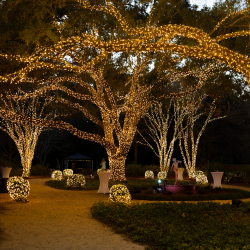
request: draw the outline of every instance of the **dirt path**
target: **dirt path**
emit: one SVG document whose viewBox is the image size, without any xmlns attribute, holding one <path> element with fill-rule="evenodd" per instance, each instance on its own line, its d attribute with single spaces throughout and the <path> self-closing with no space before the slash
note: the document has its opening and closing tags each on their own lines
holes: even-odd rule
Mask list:
<svg viewBox="0 0 250 250">
<path fill-rule="evenodd" d="M 106 195 L 96 193 L 96 190 L 92 191 L 79 191 L 57 190 L 43 184 L 47 179 L 30 179 L 31 189 L 28 203 L 18 203 L 11 200 L 8 194 L 0 193 L 0 205 L 4 206 L 6 210 L 0 213 L 0 227 L 4 232 L 0 238 L 0 250 L 34 250 L 38 249 L 45 250 L 100 250 L 142 250 L 146 247 L 134 243 L 115 233 L 108 227 L 91 218 L 90 208 L 96 201 L 108 199 Z"/>
</svg>

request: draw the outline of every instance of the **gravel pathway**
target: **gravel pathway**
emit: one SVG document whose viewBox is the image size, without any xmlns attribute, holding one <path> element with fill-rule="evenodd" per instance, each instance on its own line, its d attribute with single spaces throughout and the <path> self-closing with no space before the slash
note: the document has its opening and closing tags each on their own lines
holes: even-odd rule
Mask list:
<svg viewBox="0 0 250 250">
<path fill-rule="evenodd" d="M 21 203 L 15 202 L 10 199 L 9 194 L 0 193 L 0 207 L 3 205 L 6 210 L 0 211 L 0 227 L 3 231 L 0 237 L 0 250 L 31 250 L 35 249 L 48 250 L 100 250 L 144 250 L 144 246 L 133 243 L 122 236 L 114 233 L 110 228 L 91 218 L 90 209 L 92 205 L 100 200 L 107 200 L 109 196 L 102 194 L 97 194 L 96 190 L 92 191 L 84 191 L 56 190 L 43 184 L 48 179 L 30 179 L 31 191 L 28 199 L 29 203 Z"/>
</svg>

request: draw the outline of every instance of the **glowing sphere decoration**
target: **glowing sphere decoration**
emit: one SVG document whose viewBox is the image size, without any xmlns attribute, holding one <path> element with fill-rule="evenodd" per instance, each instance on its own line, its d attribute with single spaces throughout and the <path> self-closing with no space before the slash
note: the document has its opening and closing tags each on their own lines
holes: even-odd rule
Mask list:
<svg viewBox="0 0 250 250">
<path fill-rule="evenodd" d="M 52 172 L 51 177 L 53 180 L 61 181 L 63 177 L 62 172 L 63 171 L 57 170 L 56 170 Z"/>
<path fill-rule="evenodd" d="M 30 185 L 29 182 L 21 177 L 16 177 L 16 176 L 14 177 L 10 177 L 7 182 L 7 189 L 9 192 L 11 198 L 16 201 L 27 201 L 27 198 L 29 194 L 30 189 Z"/>
<path fill-rule="evenodd" d="M 118 185 L 114 185 L 110 188 L 110 192 L 109 197 L 110 201 L 115 202 L 124 203 L 126 204 L 131 203 L 131 196 L 129 192 L 129 191 L 125 185 L 119 184 Z"/>
<path fill-rule="evenodd" d="M 73 170 L 71 169 L 64 169 L 63 172 L 63 176 L 66 177 L 74 175 L 73 174 Z"/>
<path fill-rule="evenodd" d="M 197 185 L 206 185 L 208 182 L 207 177 L 204 173 L 203 171 L 195 171 L 194 174 L 194 178 L 196 179 Z"/>
<path fill-rule="evenodd" d="M 84 186 L 86 182 L 85 180 L 85 176 L 81 174 L 74 174 L 70 176 L 69 175 L 67 181 L 67 185 L 73 187 L 77 187 Z"/>
<path fill-rule="evenodd" d="M 145 178 L 148 179 L 154 179 L 154 175 L 153 171 L 149 170 L 145 171 Z"/>
<path fill-rule="evenodd" d="M 165 172 L 159 172 L 157 176 L 158 179 L 162 180 L 166 179 L 167 175 L 167 173 Z"/>
</svg>

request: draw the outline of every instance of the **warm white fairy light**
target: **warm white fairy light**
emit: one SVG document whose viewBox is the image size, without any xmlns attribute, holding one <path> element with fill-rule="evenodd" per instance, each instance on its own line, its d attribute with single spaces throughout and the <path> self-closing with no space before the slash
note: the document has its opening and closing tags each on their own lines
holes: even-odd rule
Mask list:
<svg viewBox="0 0 250 250">
<path fill-rule="evenodd" d="M 7 182 L 7 189 L 9 193 L 11 198 L 16 201 L 27 201 L 27 197 L 29 196 L 30 189 L 30 185 L 28 180 L 26 180 L 21 177 L 16 177 L 10 177 Z"/>
<path fill-rule="evenodd" d="M 133 78 L 133 82 L 125 103 L 121 107 L 117 104 L 116 99 L 102 75 L 101 69 L 95 70 L 94 65 L 107 56 L 107 53 L 118 52 L 128 52 L 145 53 L 150 52 L 165 53 L 167 52 L 180 54 L 189 57 L 208 59 L 214 59 L 231 67 L 245 75 L 248 81 L 250 78 L 250 59 L 221 45 L 219 41 L 233 37 L 250 35 L 248 30 L 212 38 L 210 35 L 199 29 L 183 25 L 179 25 L 171 24 L 159 27 L 147 25 L 146 27 L 138 28 L 131 28 L 112 3 L 107 2 L 105 6 L 92 6 L 86 2 L 80 1 L 82 8 L 88 9 L 102 11 L 111 15 L 117 19 L 125 33 L 123 38 L 116 38 L 111 41 L 103 41 L 95 34 L 76 36 L 69 37 L 48 48 L 38 47 L 35 53 L 30 56 L 12 56 L 0 54 L 0 56 L 10 60 L 17 60 L 26 64 L 23 68 L 13 73 L 2 76 L 0 76 L 0 81 L 14 83 L 18 84 L 25 81 L 33 83 L 36 80 L 29 77 L 29 73 L 35 70 L 41 69 L 70 72 L 75 73 L 75 78 L 79 78 L 78 74 L 88 72 L 97 85 L 97 89 L 92 88 L 91 86 L 81 81 L 82 86 L 87 87 L 91 94 L 77 94 L 70 90 L 56 85 L 58 79 L 41 79 L 41 81 L 50 84 L 71 96 L 80 100 L 87 100 L 97 105 L 101 112 L 102 122 L 88 112 L 84 107 L 80 107 L 76 104 L 72 104 L 75 108 L 80 110 L 91 120 L 97 124 L 103 126 L 105 137 L 80 131 L 71 125 L 64 122 L 44 121 L 37 119 L 31 119 L 34 124 L 62 128 L 67 130 L 81 138 L 98 142 L 106 148 L 112 173 L 112 179 L 125 180 L 125 170 L 124 172 L 125 161 L 135 133 L 137 124 L 142 115 L 146 112 L 151 103 L 148 99 L 150 91 L 146 88 L 140 87 L 137 83 L 139 68 Z M 82 62 L 82 53 L 86 47 L 96 48 L 97 55 L 92 61 L 85 63 Z M 182 36 L 196 40 L 197 44 L 193 46 L 180 45 L 173 42 L 176 36 Z M 119 116 L 121 112 L 125 112 L 126 116 L 123 126 L 119 123 Z M 17 120 L 22 118 L 8 111 L 4 112 Z M 119 147 L 115 145 L 113 134 L 114 130 L 119 141 Z M 69 55 L 76 64 L 71 64 L 64 58 Z M 108 95 L 110 107 L 105 101 L 104 95 Z M 61 78 L 62 82 L 68 80 Z"/>
<path fill-rule="evenodd" d="M 58 170 L 54 170 L 51 175 L 51 178 L 54 180 L 60 181 L 64 178 L 63 177 L 62 171 Z"/>
<path fill-rule="evenodd" d="M 109 197 L 110 201 L 115 202 L 128 204 L 131 203 L 131 196 L 129 192 L 129 191 L 125 185 L 119 184 L 118 185 L 114 185 L 110 188 L 110 192 Z"/>
<path fill-rule="evenodd" d="M 112 90 L 104 77 L 102 68 L 96 69 L 92 66 L 85 67 L 84 61 L 80 61 L 85 73 L 89 75 L 95 82 L 95 86 L 85 82 L 79 78 L 75 77 L 62 77 L 47 79 L 48 85 L 25 95 L 23 98 L 29 98 L 40 95 L 41 96 L 48 92 L 57 90 L 66 94 L 70 97 L 80 101 L 87 101 L 93 103 L 100 110 L 101 120 L 98 114 L 92 115 L 83 104 L 73 103 L 64 98 L 60 98 L 54 101 L 63 103 L 81 112 L 90 120 L 101 127 L 104 132 L 104 136 L 89 133 L 79 130 L 66 122 L 40 119 L 35 118 L 29 119 L 29 122 L 39 125 L 64 129 L 81 138 L 97 142 L 105 147 L 109 160 L 109 165 L 112 173 L 111 178 L 115 180 L 126 180 L 125 173 L 125 161 L 134 137 L 137 127 L 138 122 L 151 104 L 150 95 L 152 87 L 141 86 L 140 81 L 141 75 L 147 64 L 146 59 L 134 69 L 131 77 L 125 85 L 128 90 L 123 96 L 117 96 L 116 92 Z M 59 84 L 65 82 L 72 82 L 89 91 L 85 94 L 81 94 Z M 25 115 L 19 116 L 7 111 L 1 111 L 6 115 L 16 120 L 25 120 Z M 119 144 L 117 145 L 115 141 L 118 138 Z"/>
<path fill-rule="evenodd" d="M 177 97 L 170 100 L 167 110 L 163 112 L 161 103 L 156 104 L 152 105 L 148 112 L 144 116 L 144 120 L 146 124 L 149 131 L 148 135 L 152 138 L 156 146 L 157 150 L 148 142 L 142 134 L 138 131 L 145 143 L 144 144 L 150 147 L 153 151 L 159 158 L 160 164 L 160 170 L 167 173 L 171 162 L 171 158 L 173 153 L 174 147 L 174 142 L 178 139 L 180 132 L 180 126 L 187 113 L 186 106 L 180 106 L 179 98 Z M 168 142 L 168 130 L 173 121 L 174 125 L 174 131 L 173 135 Z M 170 115 L 170 108 L 172 107 L 174 108 L 174 112 L 172 118 Z"/>
<path fill-rule="evenodd" d="M 63 172 L 63 176 L 66 177 L 74 175 L 73 174 L 73 170 L 71 169 L 64 169 Z"/>
<path fill-rule="evenodd" d="M 167 172 L 164 172 L 162 171 L 158 173 L 157 176 L 158 179 L 162 180 L 166 179 L 167 175 Z"/>
<path fill-rule="evenodd" d="M 198 146 L 201 136 L 206 128 L 207 124 L 215 120 L 224 118 L 226 116 L 217 117 L 213 117 L 216 110 L 216 104 L 215 99 L 208 108 L 209 111 L 207 115 L 205 111 L 204 112 L 203 102 L 207 96 L 206 94 L 201 94 L 197 92 L 187 96 L 183 98 L 184 103 L 188 109 L 188 113 L 186 122 L 185 126 L 182 122 L 181 127 L 181 134 L 179 138 L 179 145 L 181 152 L 184 164 L 188 173 L 189 177 L 192 177 L 195 171 L 196 161 Z M 206 115 L 207 117 L 203 125 L 195 139 L 194 131 L 194 127 L 197 121 L 202 115 Z"/>
<path fill-rule="evenodd" d="M 208 182 L 207 176 L 205 175 L 203 171 L 195 171 L 192 177 L 196 179 L 197 185 L 201 186 L 202 185 L 206 185 Z"/>
<path fill-rule="evenodd" d="M 84 186 L 86 182 L 85 180 L 85 176 L 81 174 L 74 174 L 69 176 L 68 175 L 67 184 L 68 186 L 75 187 L 80 187 Z"/>
<path fill-rule="evenodd" d="M 148 179 L 154 179 L 154 175 L 153 171 L 149 170 L 145 171 L 145 178 Z"/>
<path fill-rule="evenodd" d="M 12 138 L 16 145 L 21 158 L 21 163 L 23 168 L 23 172 L 22 176 L 27 178 L 30 174 L 30 171 L 35 149 L 39 135 L 43 131 L 45 126 L 41 125 L 35 125 L 30 122 L 29 119 L 34 118 L 42 118 L 46 120 L 52 118 L 51 112 L 45 111 L 45 109 L 50 102 L 49 100 L 41 101 L 36 97 L 23 100 L 25 101 L 16 100 L 17 95 L 23 96 L 23 93 L 19 91 L 16 95 L 9 95 L 5 99 L 3 96 L 1 100 L 2 106 L 0 112 L 0 128 L 8 134 Z M 13 120 L 8 116 L 6 112 L 10 112 L 27 117 L 27 120 Z"/>
</svg>

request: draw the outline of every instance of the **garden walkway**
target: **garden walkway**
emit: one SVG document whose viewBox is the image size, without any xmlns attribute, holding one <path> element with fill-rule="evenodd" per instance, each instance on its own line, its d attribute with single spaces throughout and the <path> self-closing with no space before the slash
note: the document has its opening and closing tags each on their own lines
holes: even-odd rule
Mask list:
<svg viewBox="0 0 250 250">
<path fill-rule="evenodd" d="M 3 232 L 0 236 L 0 250 L 31 250 L 35 249 L 50 250 L 103 250 L 140 250 L 145 249 L 145 247 L 131 242 L 120 235 L 114 234 L 110 228 L 99 222 L 91 218 L 90 209 L 92 205 L 100 200 L 108 200 L 108 195 L 97 194 L 96 190 L 92 191 L 84 191 L 56 190 L 43 184 L 48 179 L 30 179 L 31 191 L 28 203 L 18 203 L 11 200 L 8 194 L 4 194 L 0 193 L 0 210 L 3 205 L 6 210 L 0 211 L 0 228 Z M 237 186 L 223 185 L 226 188 L 238 188 L 250 191 L 250 188 Z M 223 203 L 232 201 L 215 201 Z M 140 204 L 146 201 L 139 201 Z M 250 199 L 245 199 L 245 201 L 250 201 Z"/>
<path fill-rule="evenodd" d="M 100 200 L 107 200 L 109 196 L 102 194 L 97 194 L 97 190 L 91 191 L 84 191 L 56 190 L 43 184 L 48 179 L 30 179 L 31 191 L 28 199 L 29 203 L 18 203 L 11 200 L 8 194 L 0 193 L 0 210 L 3 204 L 6 210 L 0 212 L 0 229 L 4 230 L 2 235 L 0 232 L 0 250 L 34 250 L 38 249 L 45 250 L 103 250 L 142 250 L 146 247 L 131 242 L 120 235 L 114 234 L 110 228 L 99 222 L 91 218 L 90 209 L 92 205 Z"/>
</svg>

